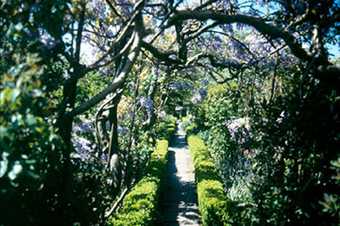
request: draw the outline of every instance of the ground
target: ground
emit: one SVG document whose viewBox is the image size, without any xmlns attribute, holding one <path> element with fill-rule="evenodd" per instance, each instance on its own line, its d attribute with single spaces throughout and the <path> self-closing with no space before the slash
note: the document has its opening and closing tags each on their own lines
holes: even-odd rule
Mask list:
<svg viewBox="0 0 340 226">
<path fill-rule="evenodd" d="M 161 196 L 161 225 L 168 226 L 173 226 L 177 225 L 182 226 L 200 226 L 200 218 L 198 209 L 196 189 L 194 169 L 193 162 L 186 144 L 185 134 L 179 125 L 179 129 L 169 149 L 167 171 L 166 176 L 165 187 L 162 195 Z"/>
</svg>

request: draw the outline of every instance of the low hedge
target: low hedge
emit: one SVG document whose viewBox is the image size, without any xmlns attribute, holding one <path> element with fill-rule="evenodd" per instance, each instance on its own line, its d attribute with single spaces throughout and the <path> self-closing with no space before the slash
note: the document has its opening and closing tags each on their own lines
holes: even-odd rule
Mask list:
<svg viewBox="0 0 340 226">
<path fill-rule="evenodd" d="M 202 221 L 204 226 L 215 226 L 230 225 L 226 223 L 228 219 L 227 212 L 227 204 L 226 197 L 223 190 L 223 186 L 221 182 L 217 172 L 213 161 L 210 156 L 206 146 L 200 137 L 194 135 L 188 136 L 188 141 L 189 149 L 193 157 L 197 185 L 197 189 L 199 209 L 201 216 Z"/>
<path fill-rule="evenodd" d="M 157 143 L 155 150 L 152 154 L 150 162 L 146 171 L 146 175 L 140 180 L 126 196 L 123 201 L 123 205 L 117 214 L 109 219 L 109 225 L 118 226 L 142 226 L 153 225 L 155 220 L 158 206 L 158 202 L 162 177 L 163 177 L 167 161 L 168 141 L 164 140 L 157 141 Z"/>
</svg>

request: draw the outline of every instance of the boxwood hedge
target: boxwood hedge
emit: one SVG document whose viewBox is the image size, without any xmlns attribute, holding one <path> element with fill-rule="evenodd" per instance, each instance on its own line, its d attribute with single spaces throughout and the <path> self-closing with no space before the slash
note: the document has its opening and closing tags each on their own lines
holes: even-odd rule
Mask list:
<svg viewBox="0 0 340 226">
<path fill-rule="evenodd" d="M 223 190 L 223 186 L 218 175 L 213 161 L 210 156 L 206 146 L 200 137 L 194 135 L 188 136 L 188 141 L 189 149 L 193 157 L 197 185 L 197 189 L 199 209 L 201 216 L 202 221 L 204 226 L 220 226 L 229 225 L 227 222 L 228 218 L 227 213 L 227 202 L 226 197 Z"/>
<path fill-rule="evenodd" d="M 158 201 L 160 190 L 161 181 L 164 174 L 165 169 L 167 161 L 168 141 L 164 140 L 161 140 L 157 142 L 155 150 L 152 154 L 150 162 L 148 166 L 146 175 L 142 178 L 126 196 L 123 201 L 123 205 L 117 214 L 109 219 L 109 225 L 118 226 L 143 226 L 152 225 L 155 221 L 158 205 Z"/>
</svg>

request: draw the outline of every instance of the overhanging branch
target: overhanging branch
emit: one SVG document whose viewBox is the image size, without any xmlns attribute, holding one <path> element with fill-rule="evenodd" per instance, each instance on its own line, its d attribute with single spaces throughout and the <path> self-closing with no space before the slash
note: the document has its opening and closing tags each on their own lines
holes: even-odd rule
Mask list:
<svg viewBox="0 0 340 226">
<path fill-rule="evenodd" d="M 163 52 L 158 49 L 150 44 L 143 41 L 141 43 L 142 48 L 143 48 L 152 54 L 153 56 L 166 64 L 181 64 L 181 62 L 180 60 L 175 58 L 171 58 L 171 56 L 175 56 L 175 52 Z"/>
<path fill-rule="evenodd" d="M 135 39 L 132 46 L 130 54 L 127 57 L 127 59 L 124 67 L 118 76 L 114 79 L 112 83 L 99 93 L 91 98 L 91 99 L 77 107 L 72 111 L 68 114 L 73 117 L 77 115 L 81 114 L 88 110 L 92 107 L 97 104 L 101 101 L 109 94 L 114 92 L 123 85 L 124 82 L 139 54 L 140 50 L 140 42 L 141 38 L 139 33 L 137 32 L 136 31 Z"/>
<path fill-rule="evenodd" d="M 307 61 L 311 61 L 313 58 L 313 56 L 306 52 L 298 42 L 293 35 L 271 24 L 266 23 L 262 18 L 239 14 L 233 15 L 229 15 L 226 13 L 221 12 L 205 11 L 196 11 L 182 10 L 176 12 L 169 20 L 167 26 L 169 27 L 178 23 L 181 23 L 185 20 L 193 19 L 201 21 L 213 20 L 219 24 L 223 24 L 240 23 L 248 25 L 253 27 L 262 34 L 270 36 L 273 39 L 282 38 L 285 42 L 290 48 L 293 54 L 302 60 Z M 324 64 L 328 64 L 328 62 L 319 62 Z"/>
</svg>

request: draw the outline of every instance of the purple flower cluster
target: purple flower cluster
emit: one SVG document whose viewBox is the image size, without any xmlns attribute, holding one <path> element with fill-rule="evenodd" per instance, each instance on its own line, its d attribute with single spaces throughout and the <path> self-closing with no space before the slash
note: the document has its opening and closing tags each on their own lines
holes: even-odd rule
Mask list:
<svg viewBox="0 0 340 226">
<path fill-rule="evenodd" d="M 140 96 L 139 102 L 140 106 L 144 108 L 146 111 L 149 119 L 150 117 L 151 119 L 152 114 L 154 110 L 154 106 L 153 101 L 150 97 L 146 97 L 142 96 L 141 98 Z"/>
<path fill-rule="evenodd" d="M 127 0 L 117 0 L 116 3 L 117 1 L 117 5 L 119 5 L 121 10 L 122 15 L 126 16 L 127 17 L 131 16 L 132 12 L 132 7 L 131 3 Z"/>
<path fill-rule="evenodd" d="M 215 35 L 207 38 L 203 38 L 199 37 L 197 40 L 197 48 L 202 49 L 200 50 L 205 49 L 209 51 L 220 51 L 223 46 L 224 43 L 220 35 Z"/>
<path fill-rule="evenodd" d="M 41 29 L 39 29 L 39 37 L 40 41 L 44 44 L 47 49 L 52 49 L 58 44 L 54 38 L 45 30 Z"/>
<path fill-rule="evenodd" d="M 224 13 L 225 12 L 229 11 L 233 9 L 233 10 L 237 9 L 233 6 L 237 5 L 237 1 L 235 0 L 221 0 L 216 3 L 217 4 L 216 6 L 221 9 L 223 9 Z"/>
<path fill-rule="evenodd" d="M 254 54 L 262 56 L 269 52 L 273 50 L 273 48 L 260 34 L 256 33 L 255 33 L 247 36 L 245 40 L 246 44 L 250 47 L 249 48 Z"/>
<path fill-rule="evenodd" d="M 72 130 L 74 130 L 72 131 L 78 134 L 89 133 L 94 131 L 94 126 L 93 122 L 89 121 L 84 121 L 74 125 Z"/>
<path fill-rule="evenodd" d="M 75 151 L 76 152 L 72 154 L 74 158 L 78 158 L 84 161 L 89 159 L 95 150 L 95 144 L 94 144 L 89 140 L 83 137 L 84 135 L 88 134 L 92 134 L 94 131 L 94 123 L 90 121 L 83 121 L 78 123 L 73 126 L 72 130 L 74 134 L 72 141 Z"/>
<path fill-rule="evenodd" d="M 205 97 L 207 96 L 207 90 L 203 88 L 200 88 L 198 91 L 199 95 L 204 98 Z"/>
<path fill-rule="evenodd" d="M 217 36 L 214 36 L 214 40 L 212 40 L 211 44 L 213 49 L 218 50 L 222 48 L 223 41 L 219 35 L 215 35 Z"/>
<path fill-rule="evenodd" d="M 100 159 L 104 162 L 108 162 L 109 160 L 108 154 L 106 153 L 101 153 Z"/>
<path fill-rule="evenodd" d="M 220 28 L 225 32 L 231 34 L 233 34 L 234 30 L 232 24 L 222 24 L 224 25 L 220 25 Z"/>
<path fill-rule="evenodd" d="M 98 0 L 92 0 L 90 6 L 93 11 L 94 15 L 98 16 L 100 20 L 101 19 L 102 20 L 106 18 L 107 14 L 106 6 L 104 1 Z"/>
<path fill-rule="evenodd" d="M 90 141 L 82 137 L 75 136 L 72 140 L 73 145 L 75 149 L 76 153 L 73 154 L 74 159 L 75 158 L 79 158 L 84 161 L 89 159 L 91 155 L 91 151 L 92 153 L 94 150 L 94 148 Z"/>
<path fill-rule="evenodd" d="M 160 69 L 159 64 L 155 64 L 157 65 L 153 68 L 153 74 L 157 76 L 155 77 L 159 77 L 160 73 Z"/>
</svg>

